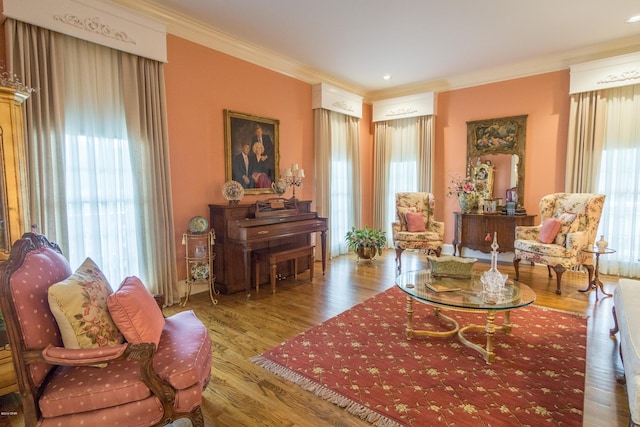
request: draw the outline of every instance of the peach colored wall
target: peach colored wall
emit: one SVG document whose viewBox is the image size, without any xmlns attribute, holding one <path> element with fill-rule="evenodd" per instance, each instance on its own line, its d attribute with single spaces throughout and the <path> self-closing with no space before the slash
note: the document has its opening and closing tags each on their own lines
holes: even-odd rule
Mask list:
<svg viewBox="0 0 640 427">
<path fill-rule="evenodd" d="M 284 168 L 295 162 L 305 169 L 304 187 L 296 190 L 296 197 L 305 200 L 315 199 L 312 96 L 311 85 L 238 59 L 172 35 L 167 35 L 168 60 L 165 69 L 173 204 L 178 278 L 185 279 L 184 248 L 181 244 L 181 237 L 193 215 L 209 216 L 208 203 L 227 203 L 220 192 L 225 180 L 223 109 L 228 109 L 280 120 L 280 167 Z M 365 103 L 360 127 L 361 137 L 361 157 L 364 177 L 371 174 L 373 159 L 373 137 L 370 131 L 372 108 Z M 369 179 L 363 179 L 363 223 L 372 224 L 372 190 Z M 263 194 L 244 197 L 243 202 L 254 202 L 269 196 Z"/>
<path fill-rule="evenodd" d="M 436 219 L 445 221 L 445 244 L 453 241 L 453 212 L 459 209 L 456 199 L 445 197 L 451 173 L 464 175 L 466 171 L 466 122 L 470 121 L 527 114 L 525 166 L 525 188 L 524 205 L 528 213 L 538 214 L 538 201 L 543 195 L 564 190 L 566 148 L 569 114 L 569 71 L 565 70 L 491 84 L 439 93 L 437 97 L 435 172 Z"/>
<path fill-rule="evenodd" d="M 179 279 L 185 278 L 184 248 L 181 244 L 181 237 L 191 217 L 197 215 L 209 218 L 208 203 L 227 203 L 220 192 L 225 179 L 223 110 L 228 109 L 279 120 L 280 166 L 283 168 L 295 162 L 305 169 L 305 185 L 296 191 L 296 197 L 305 200 L 314 198 L 314 173 L 313 150 L 313 118 L 311 106 L 311 85 L 171 35 L 167 35 L 168 61 L 165 67 L 172 188 L 178 269 Z M 266 196 L 262 194 L 244 197 L 243 202 L 253 202 Z"/>
</svg>

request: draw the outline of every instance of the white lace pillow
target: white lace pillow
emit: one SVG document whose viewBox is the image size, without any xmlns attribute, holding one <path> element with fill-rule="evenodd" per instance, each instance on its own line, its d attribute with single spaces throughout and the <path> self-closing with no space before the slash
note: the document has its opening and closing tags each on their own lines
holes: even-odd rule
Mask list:
<svg viewBox="0 0 640 427">
<path fill-rule="evenodd" d="M 115 325 L 109 313 L 107 306 L 107 297 L 113 293 L 111 286 L 93 260 L 87 258 L 79 268 L 68 278 L 49 287 L 48 292 L 49 305 L 59 327 L 65 348 L 93 348 L 116 345 L 123 343 L 123 337 Z"/>
</svg>

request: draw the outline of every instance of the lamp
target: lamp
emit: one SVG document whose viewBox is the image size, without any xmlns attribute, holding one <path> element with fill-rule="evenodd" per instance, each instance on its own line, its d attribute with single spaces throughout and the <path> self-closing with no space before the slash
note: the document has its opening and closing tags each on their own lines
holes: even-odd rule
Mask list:
<svg viewBox="0 0 640 427">
<path fill-rule="evenodd" d="M 285 180 L 287 185 L 293 188 L 293 194 L 292 199 L 296 201 L 295 191 L 295 187 L 302 187 L 302 178 L 305 177 L 303 169 L 299 169 L 297 163 L 293 163 L 291 167 L 285 170 Z"/>
</svg>

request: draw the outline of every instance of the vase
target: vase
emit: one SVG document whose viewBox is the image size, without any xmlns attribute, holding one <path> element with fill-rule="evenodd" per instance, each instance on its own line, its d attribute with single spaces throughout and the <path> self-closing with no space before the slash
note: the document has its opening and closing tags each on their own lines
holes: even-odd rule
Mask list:
<svg viewBox="0 0 640 427">
<path fill-rule="evenodd" d="M 363 246 L 358 246 L 357 250 L 357 254 L 360 259 L 374 259 L 377 253 L 377 249 L 375 247 Z"/>
<path fill-rule="evenodd" d="M 460 208 L 461 213 L 468 213 L 470 212 L 469 203 L 469 199 L 467 195 L 467 193 L 462 193 L 458 195 L 458 199 Z"/>
<path fill-rule="evenodd" d="M 604 252 L 607 247 L 608 247 L 608 242 L 604 239 L 604 235 L 601 235 L 600 240 L 597 241 L 596 244 L 597 247 L 599 252 Z"/>
<path fill-rule="evenodd" d="M 473 193 L 460 193 L 458 196 L 459 206 L 460 204 L 460 209 L 462 213 L 480 213 L 481 206 L 480 199 L 477 194 Z"/>
</svg>

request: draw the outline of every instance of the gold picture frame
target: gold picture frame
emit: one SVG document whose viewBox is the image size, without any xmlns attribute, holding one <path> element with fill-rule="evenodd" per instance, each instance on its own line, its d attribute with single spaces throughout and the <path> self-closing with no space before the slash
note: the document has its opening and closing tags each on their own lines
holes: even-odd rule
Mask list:
<svg viewBox="0 0 640 427">
<path fill-rule="evenodd" d="M 467 121 L 467 163 L 471 168 L 480 158 L 482 163 L 496 155 L 506 155 L 511 158 L 509 162 L 511 166 L 510 170 L 503 170 L 494 168 L 494 174 L 499 173 L 513 175 L 514 179 L 510 187 L 515 189 L 517 196 L 518 203 L 522 204 L 524 199 L 526 130 L 527 115 L 472 121 Z M 499 163 L 494 161 L 494 165 Z M 502 197 L 502 193 L 497 196 Z"/>
<path fill-rule="evenodd" d="M 258 194 L 275 193 L 270 184 L 279 177 L 279 120 L 225 109 L 224 114 L 225 162 L 225 175 L 226 181 L 234 180 L 243 185 L 245 194 Z M 241 154 L 248 144 L 248 151 L 246 157 Z M 258 127 L 261 132 L 261 145 L 258 139 Z"/>
</svg>

